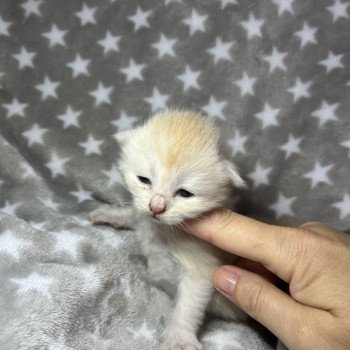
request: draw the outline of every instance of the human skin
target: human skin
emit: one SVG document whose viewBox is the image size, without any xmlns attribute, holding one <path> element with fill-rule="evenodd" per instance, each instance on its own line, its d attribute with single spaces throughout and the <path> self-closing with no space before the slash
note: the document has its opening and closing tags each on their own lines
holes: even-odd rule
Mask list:
<svg viewBox="0 0 350 350">
<path fill-rule="evenodd" d="M 219 209 L 205 215 L 201 220 L 192 220 L 186 223 L 187 229 L 190 233 L 242 258 L 238 266 L 221 266 L 213 276 L 214 285 L 217 289 L 249 315 L 265 326 L 273 333 L 291 350 L 350 349 L 350 236 L 317 222 L 308 223 L 296 228 L 276 226 L 263 223 L 224 209 Z M 273 283 L 273 274 L 289 285 L 289 294 L 276 287 Z M 259 269 L 253 268 L 260 265 Z"/>
</svg>

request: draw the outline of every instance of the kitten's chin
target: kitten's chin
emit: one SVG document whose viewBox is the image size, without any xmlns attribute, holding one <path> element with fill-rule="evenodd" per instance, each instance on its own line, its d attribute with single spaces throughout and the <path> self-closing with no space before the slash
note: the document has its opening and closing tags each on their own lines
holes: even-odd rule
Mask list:
<svg viewBox="0 0 350 350">
<path fill-rule="evenodd" d="M 164 218 L 163 218 L 160 216 L 156 217 L 150 216 L 152 222 L 159 224 L 167 225 L 170 226 L 174 226 L 179 224 L 184 220 L 171 220 Z"/>
<path fill-rule="evenodd" d="M 186 217 L 168 218 L 165 215 L 164 217 L 160 216 L 155 218 L 151 216 L 153 222 L 169 226 L 181 226 L 182 222 L 183 224 L 185 220 L 189 218 Z"/>
</svg>

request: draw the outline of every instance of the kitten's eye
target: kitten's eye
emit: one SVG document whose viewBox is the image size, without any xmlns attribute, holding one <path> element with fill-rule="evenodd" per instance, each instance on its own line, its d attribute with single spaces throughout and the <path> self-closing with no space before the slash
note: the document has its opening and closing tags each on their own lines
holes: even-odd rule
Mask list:
<svg viewBox="0 0 350 350">
<path fill-rule="evenodd" d="M 137 176 L 140 182 L 145 183 L 143 184 L 151 185 L 151 182 L 148 178 L 140 176 Z"/>
<path fill-rule="evenodd" d="M 188 191 L 183 189 L 180 189 L 175 193 L 181 196 L 182 197 L 186 198 L 194 196 L 194 194 Z"/>
</svg>

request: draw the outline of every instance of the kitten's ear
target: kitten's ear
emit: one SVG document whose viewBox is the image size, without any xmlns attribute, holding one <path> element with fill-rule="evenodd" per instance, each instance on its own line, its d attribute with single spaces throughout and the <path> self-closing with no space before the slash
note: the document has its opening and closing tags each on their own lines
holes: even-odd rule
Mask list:
<svg viewBox="0 0 350 350">
<path fill-rule="evenodd" d="M 244 181 L 240 176 L 235 165 L 230 162 L 226 160 L 224 160 L 223 163 L 224 170 L 234 186 L 238 188 L 245 188 L 246 186 L 245 182 Z"/>
<path fill-rule="evenodd" d="M 132 131 L 130 130 L 126 131 L 119 132 L 113 135 L 113 139 L 114 137 L 120 145 L 126 144 L 125 143 L 126 141 L 131 139 L 132 135 Z"/>
</svg>

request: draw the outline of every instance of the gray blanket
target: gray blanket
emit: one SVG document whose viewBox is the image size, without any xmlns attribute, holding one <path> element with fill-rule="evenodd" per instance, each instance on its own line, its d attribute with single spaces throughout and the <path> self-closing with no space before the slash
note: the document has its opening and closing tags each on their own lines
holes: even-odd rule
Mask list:
<svg viewBox="0 0 350 350">
<path fill-rule="evenodd" d="M 144 259 L 134 233 L 105 227 L 92 227 L 87 219 L 89 211 L 104 203 L 120 205 L 129 201 L 116 166 L 118 149 L 110 137 L 116 132 L 133 127 L 146 119 L 152 111 L 171 106 L 201 110 L 223 130 L 223 150 L 238 166 L 250 188 L 242 194 L 238 207 L 241 212 L 263 218 L 298 223 L 318 219 L 341 229 L 350 228 L 350 68 L 350 6 L 347 0 L 201 0 L 176 1 L 168 0 L 85 0 L 0 0 L 0 319 L 0 350 L 25 349 L 154 349 L 174 302 L 167 294 L 148 283 Z M 274 349 L 277 342 L 254 324 L 237 324 L 208 317 L 199 335 L 207 350 Z"/>
</svg>

